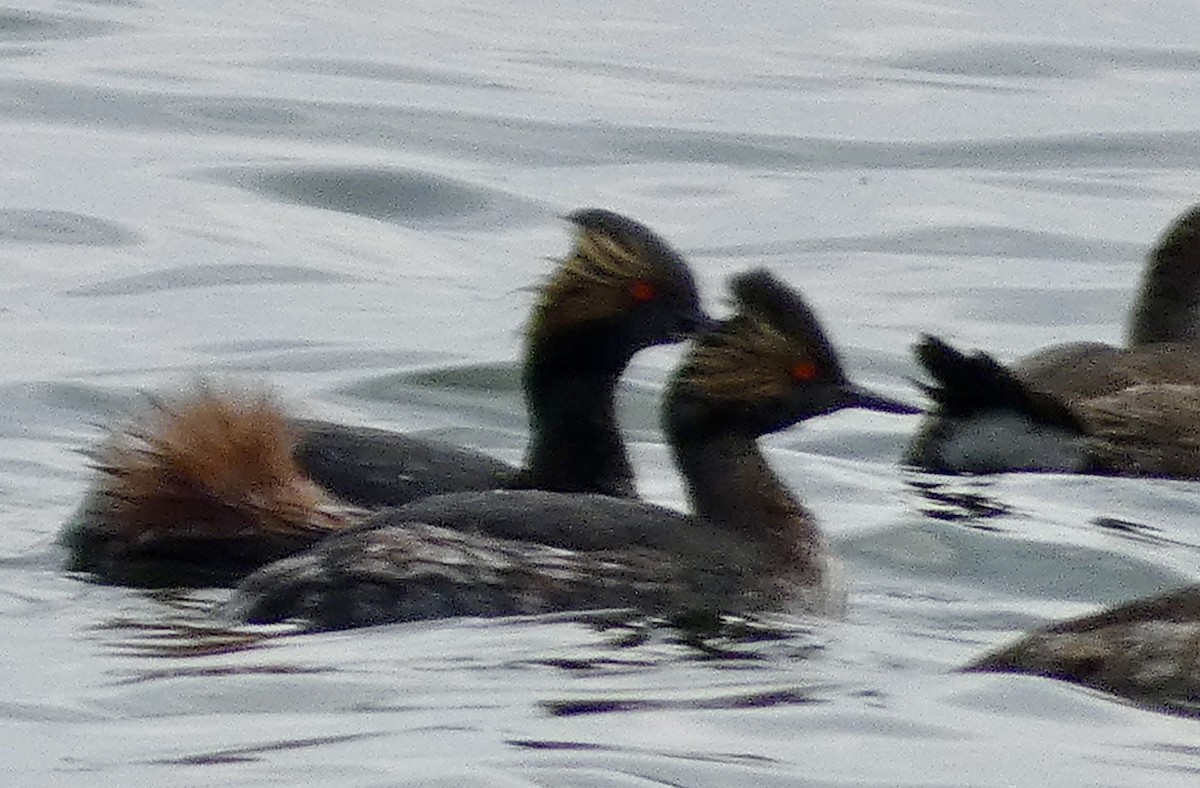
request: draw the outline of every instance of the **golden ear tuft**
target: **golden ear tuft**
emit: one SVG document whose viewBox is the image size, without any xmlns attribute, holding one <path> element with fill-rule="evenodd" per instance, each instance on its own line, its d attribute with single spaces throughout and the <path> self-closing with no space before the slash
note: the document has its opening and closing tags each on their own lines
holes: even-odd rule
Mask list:
<svg viewBox="0 0 1200 788">
<path fill-rule="evenodd" d="M 794 370 L 806 364 L 815 367 L 810 360 L 798 359 L 798 349 L 788 337 L 766 321 L 753 315 L 741 314 L 726 323 L 724 327 L 699 340 L 692 350 L 681 376 L 681 383 L 713 399 L 761 401 L 785 396 L 794 384 Z"/>
<path fill-rule="evenodd" d="M 629 308 L 634 304 L 654 300 L 658 295 L 654 266 L 639 250 L 622 245 L 615 237 L 587 228 L 579 228 L 571 256 L 564 261 L 543 287 L 530 330 L 533 335 L 548 335 L 568 327 L 612 316 Z"/>
<path fill-rule="evenodd" d="M 635 250 L 622 245 L 617 239 L 609 235 L 582 227 L 577 236 L 574 258 L 588 261 L 603 276 L 627 280 L 634 277 L 646 267 L 644 258 Z"/>
</svg>

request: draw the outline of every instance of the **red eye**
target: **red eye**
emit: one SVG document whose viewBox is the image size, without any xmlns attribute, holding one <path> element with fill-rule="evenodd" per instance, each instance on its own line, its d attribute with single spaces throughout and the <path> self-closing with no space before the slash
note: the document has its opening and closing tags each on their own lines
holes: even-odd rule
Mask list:
<svg viewBox="0 0 1200 788">
<path fill-rule="evenodd" d="M 791 376 L 794 382 L 806 382 L 812 380 L 819 376 L 819 371 L 816 365 L 809 361 L 803 361 L 795 363 L 791 370 Z"/>
<path fill-rule="evenodd" d="M 657 297 L 657 289 L 653 283 L 643 280 L 639 280 L 631 286 L 630 293 L 634 301 L 641 303 L 652 301 Z"/>
</svg>

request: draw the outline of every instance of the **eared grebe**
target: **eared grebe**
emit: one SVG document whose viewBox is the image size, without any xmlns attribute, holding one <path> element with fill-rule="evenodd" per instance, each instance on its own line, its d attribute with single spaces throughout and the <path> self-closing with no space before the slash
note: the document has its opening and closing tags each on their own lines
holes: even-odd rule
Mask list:
<svg viewBox="0 0 1200 788">
<path fill-rule="evenodd" d="M 926 390 L 938 407 L 925 419 L 905 458 L 910 465 L 941 472 L 1057 471 L 1200 479 L 1200 441 L 1192 426 L 1200 416 L 1200 250 L 1200 206 L 1194 206 L 1169 228 L 1149 257 L 1139 298 L 1132 312 L 1128 348 L 1121 349 L 1098 343 L 1078 343 L 1047 348 L 1006 367 L 982 352 L 967 356 L 937 338 L 927 336 L 915 347 L 917 358 L 936 382 Z"/>
<path fill-rule="evenodd" d="M 628 606 L 652 613 L 733 612 L 800 606 L 813 611 L 837 609 L 842 595 L 830 582 L 828 549 L 812 517 L 771 470 L 755 439 L 802 420 L 851 406 L 904 414 L 918 411 L 850 384 L 827 337 L 800 296 L 763 270 L 737 276 L 732 285 L 739 312 L 696 340 L 669 386 L 664 403 L 664 426 L 695 514 L 690 516 L 654 505 L 598 495 L 574 495 L 537 491 L 496 491 L 436 496 L 380 513 L 360 527 L 334 535 L 311 550 L 265 567 L 243 581 L 228 608 L 232 616 L 257 623 L 296 619 L 317 630 L 455 615 L 489 616 Z"/>
<path fill-rule="evenodd" d="M 289 418 L 272 398 L 209 388 L 153 406 L 138 424 L 114 432 L 94 456 L 97 481 L 62 537 L 71 554 L 70 567 L 108 581 L 140 585 L 229 584 L 262 564 L 300 550 L 363 515 L 352 507 L 377 508 L 440 493 L 505 487 L 634 496 L 632 470 L 615 419 L 614 390 L 632 355 L 654 345 L 679 341 L 712 323 L 702 310 L 692 274 L 681 256 L 647 227 L 609 211 L 586 208 L 567 217 L 577 228 L 574 249 L 541 289 L 526 336 L 523 380 L 530 414 L 531 440 L 524 468 L 518 469 L 482 453 L 394 432 Z"/>
<path fill-rule="evenodd" d="M 392 432 L 313 421 L 298 421 L 299 440 L 295 456 L 312 479 L 342 500 L 364 507 L 398 506 L 421 497 L 448 492 L 510 488 L 599 493 L 625 497 L 636 496 L 632 471 L 615 419 L 614 391 L 621 375 L 635 354 L 652 346 L 682 341 L 711 322 L 702 310 L 691 271 L 682 256 L 647 226 L 607 210 L 583 209 L 566 217 L 578 228 L 573 250 L 541 289 L 526 334 L 522 379 L 530 418 L 530 442 L 523 468 L 517 469 L 485 454 Z"/>
<path fill-rule="evenodd" d="M 1092 615 L 1054 624 L 1033 632 L 1013 644 L 990 654 L 970 665 L 968 670 L 1029 673 L 1069 681 L 1167 710 L 1200 715 L 1200 585 L 1195 585 L 1117 606 Z"/>
</svg>

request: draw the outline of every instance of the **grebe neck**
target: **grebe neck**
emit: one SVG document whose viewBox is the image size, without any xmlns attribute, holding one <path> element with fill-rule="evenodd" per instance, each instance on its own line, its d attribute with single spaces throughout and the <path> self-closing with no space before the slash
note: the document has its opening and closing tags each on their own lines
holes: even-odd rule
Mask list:
<svg viewBox="0 0 1200 788">
<path fill-rule="evenodd" d="M 544 336 L 531 333 L 522 377 L 530 414 L 531 439 L 524 466 L 513 485 L 565 492 L 594 492 L 623 497 L 634 497 L 633 471 L 615 417 L 615 391 L 619 378 L 633 355 L 603 326 L 595 325 Z"/>
<path fill-rule="evenodd" d="M 753 436 L 731 431 L 702 432 L 698 430 L 686 435 L 672 434 L 671 441 L 676 462 L 684 476 L 691 505 L 695 514 L 713 524 L 765 544 L 780 568 L 790 572 L 801 582 L 812 584 L 820 583 L 824 541 L 811 516 L 771 468 Z"/>
</svg>

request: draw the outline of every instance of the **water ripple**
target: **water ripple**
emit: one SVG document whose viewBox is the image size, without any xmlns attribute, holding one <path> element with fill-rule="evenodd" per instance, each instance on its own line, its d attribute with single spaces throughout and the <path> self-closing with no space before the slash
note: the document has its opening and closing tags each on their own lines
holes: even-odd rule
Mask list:
<svg viewBox="0 0 1200 788">
<path fill-rule="evenodd" d="M 42 210 L 0 209 L 0 241 L 27 243 L 97 246 L 113 246 L 134 244 L 140 241 L 139 235 L 133 230 L 116 223 L 91 216 L 60 210 Z"/>
<path fill-rule="evenodd" d="M 210 265 L 182 266 L 149 273 L 123 277 L 63 291 L 63 295 L 77 297 L 136 295 L 186 289 L 219 287 L 232 285 L 263 284 L 325 283 L 354 281 L 353 277 L 305 267 L 283 265 L 242 264 L 238 265 Z"/>
<path fill-rule="evenodd" d="M 6 8 L 0 10 L 0 44 L 10 42 L 43 42 L 103 35 L 117 27 L 109 22 L 81 16 L 48 14 L 31 11 Z"/>
<path fill-rule="evenodd" d="M 1104 46 L 1057 43 L 1015 42 L 990 42 L 977 45 L 911 53 L 881 61 L 895 68 L 948 75 L 978 77 L 1081 78 L 1115 69 L 1146 70 L 1200 71 L 1200 50 Z"/>
<path fill-rule="evenodd" d="M 531 203 L 503 193 L 431 173 L 412 170 L 384 170 L 349 167 L 341 168 L 308 166 L 291 168 L 246 168 L 221 171 L 218 177 L 248 189 L 303 205 L 404 224 L 428 225 L 469 221 L 511 224 L 514 219 L 539 213 Z"/>
<path fill-rule="evenodd" d="M 802 254 L 840 252 L 874 252 L 894 254 L 1014 258 L 1092 262 L 1121 262 L 1138 260 L 1145 251 L 1141 245 L 1080 237 L 1050 232 L 995 226 L 949 225 L 886 233 L 804 239 L 721 247 L 706 247 L 692 251 L 698 255 L 747 257 L 752 256 L 786 256 Z"/>
<path fill-rule="evenodd" d="M 0 113 L 7 119 L 162 130 L 193 134 L 203 132 L 276 139 L 318 139 L 457 155 L 502 165 L 560 166 L 605 163 L 683 162 L 785 171 L 824 171 L 854 169 L 962 169 L 974 171 L 1015 171 L 1092 168 L 1190 168 L 1200 157 L 1200 131 L 1104 131 L 941 141 L 899 140 L 882 141 L 721 131 L 707 131 L 599 123 L 563 123 L 369 103 L 305 101 L 263 97 L 179 95 L 25 79 L 0 81 Z"/>
<path fill-rule="evenodd" d="M 496 80 L 479 75 L 442 69 L 424 68 L 407 64 L 340 58 L 314 58 L 292 57 L 258 62 L 257 67 L 288 72 L 295 72 L 427 86 L 431 85 L 512 90 L 512 86 Z"/>
</svg>

